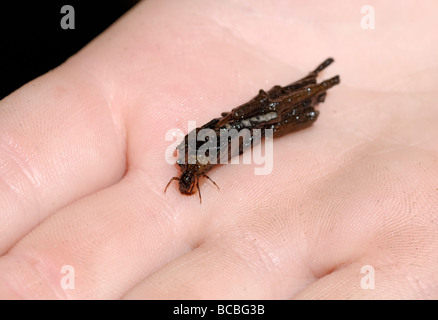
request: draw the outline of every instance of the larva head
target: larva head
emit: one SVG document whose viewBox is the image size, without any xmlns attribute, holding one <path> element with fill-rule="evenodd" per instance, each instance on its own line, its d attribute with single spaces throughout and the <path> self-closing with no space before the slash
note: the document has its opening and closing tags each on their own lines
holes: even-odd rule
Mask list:
<svg viewBox="0 0 438 320">
<path fill-rule="evenodd" d="M 195 186 L 197 182 L 197 177 L 190 172 L 186 171 L 181 176 L 179 180 L 179 189 L 182 194 L 191 195 L 195 193 L 196 191 Z"/>
</svg>

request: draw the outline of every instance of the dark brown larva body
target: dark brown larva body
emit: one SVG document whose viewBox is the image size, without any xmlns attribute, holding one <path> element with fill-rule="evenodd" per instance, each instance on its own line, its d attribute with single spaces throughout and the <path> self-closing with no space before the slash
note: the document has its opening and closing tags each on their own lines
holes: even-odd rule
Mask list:
<svg viewBox="0 0 438 320">
<path fill-rule="evenodd" d="M 326 91 L 340 82 L 339 75 L 317 84 L 316 79 L 318 74 L 335 60 L 328 58 L 307 76 L 287 86 L 275 86 L 266 92 L 261 89 L 257 96 L 246 103 L 235 108 L 230 112 L 222 113 L 220 118 L 215 118 L 200 128 L 196 128 L 196 134 L 203 129 L 211 129 L 219 136 L 221 130 L 237 130 L 248 129 L 251 135 L 254 129 L 272 129 L 274 138 L 308 127 L 314 123 L 319 115 L 319 111 L 315 110 L 315 106 L 324 101 L 326 96 Z M 182 143 L 176 148 L 184 152 L 184 158 L 177 161 L 182 173 L 180 177 L 173 177 L 167 185 L 165 191 L 173 180 L 179 181 L 179 189 L 182 194 L 190 195 L 195 193 L 197 188 L 201 201 L 201 195 L 199 189 L 199 178 L 203 176 L 211 180 L 206 174 L 217 163 L 202 163 L 196 159 L 190 162 L 191 154 L 195 154 L 204 142 L 196 141 L 196 150 L 192 150 L 189 141 L 189 136 L 195 132 L 187 134 Z M 217 155 L 218 159 L 225 148 L 229 151 L 230 144 L 221 144 L 218 139 L 217 148 Z M 246 147 L 241 144 L 237 153 L 243 153 Z M 228 157 L 232 157 L 232 152 L 227 152 Z"/>
</svg>

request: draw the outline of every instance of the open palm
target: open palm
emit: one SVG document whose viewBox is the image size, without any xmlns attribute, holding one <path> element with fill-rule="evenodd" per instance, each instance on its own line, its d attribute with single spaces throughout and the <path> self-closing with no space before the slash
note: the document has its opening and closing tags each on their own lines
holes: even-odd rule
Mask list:
<svg viewBox="0 0 438 320">
<path fill-rule="evenodd" d="M 58 68 L 24 86 L 0 102 L 0 298 L 241 298 L 277 299 L 290 298 L 437 298 L 438 250 L 438 120 L 436 63 L 437 41 L 421 35 L 438 28 L 432 2 L 405 4 L 399 7 L 381 3 L 375 5 L 375 30 L 361 28 L 361 6 L 347 1 L 335 1 L 326 6 L 317 1 L 176 1 L 151 0 L 142 2 L 75 56 Z M 319 81 L 339 73 L 342 83 L 329 91 L 325 103 L 319 105 L 320 117 L 313 127 L 274 140 L 274 167 L 269 175 L 253 175 L 257 164 L 221 165 L 208 174 L 219 185 L 220 191 L 206 179 L 201 180 L 202 205 L 197 196 L 181 196 L 176 184 L 163 191 L 170 178 L 179 174 L 178 167 L 165 162 L 165 151 L 172 142 L 165 140 L 166 132 L 175 127 L 187 132 L 188 121 L 196 121 L 198 126 L 250 99 L 260 90 L 287 84 L 301 78 L 330 55 L 337 61 L 319 76 Z"/>
</svg>

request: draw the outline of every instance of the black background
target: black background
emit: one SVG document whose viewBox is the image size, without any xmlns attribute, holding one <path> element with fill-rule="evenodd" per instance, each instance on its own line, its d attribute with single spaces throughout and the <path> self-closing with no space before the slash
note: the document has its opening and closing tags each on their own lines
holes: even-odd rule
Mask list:
<svg viewBox="0 0 438 320">
<path fill-rule="evenodd" d="M 73 1 L 69 0 L 57 0 L 11 1 L 1 0 L 0 5 L 0 100 L 24 84 L 59 65 L 69 57 L 79 50 L 138 2 L 138 0 L 116 0 L 112 1 L 92 0 Z M 75 29 L 62 29 L 60 23 L 63 16 L 60 9 L 65 5 L 72 5 L 75 11 Z"/>
</svg>

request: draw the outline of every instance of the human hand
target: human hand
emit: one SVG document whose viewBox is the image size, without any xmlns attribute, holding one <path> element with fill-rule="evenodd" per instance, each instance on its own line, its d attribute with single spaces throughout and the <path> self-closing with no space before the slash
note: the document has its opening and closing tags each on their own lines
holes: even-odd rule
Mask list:
<svg viewBox="0 0 438 320">
<path fill-rule="evenodd" d="M 321 2 L 269 1 L 146 1 L 139 5 L 62 66 L 33 81 L 0 102 L 0 298 L 171 298 L 267 299 L 306 298 L 436 298 L 438 186 L 437 116 L 434 69 L 438 41 L 422 36 L 437 25 L 432 4 L 411 3 L 394 9 L 393 4 L 375 3 L 376 30 L 362 30 L 360 6 L 339 0 L 323 6 Z M 187 121 L 194 120 L 201 125 L 251 98 L 261 89 L 284 85 L 301 78 L 329 55 L 337 61 L 318 77 L 318 82 L 339 73 L 342 83 L 329 91 L 325 103 L 319 105 L 320 117 L 313 127 L 274 140 L 274 168 L 267 176 L 254 176 L 254 165 L 225 165 L 213 169 L 209 175 L 220 187 L 220 192 L 207 180 L 201 180 L 202 206 L 197 196 L 182 196 L 174 184 L 163 194 L 167 181 L 179 173 L 177 166 L 167 165 L 163 154 L 170 143 L 163 138 L 171 128 L 187 129 Z M 364 265 L 374 268 L 375 288 L 368 291 L 361 286 Z M 63 287 L 63 265 L 74 269 L 74 290 Z"/>
</svg>

